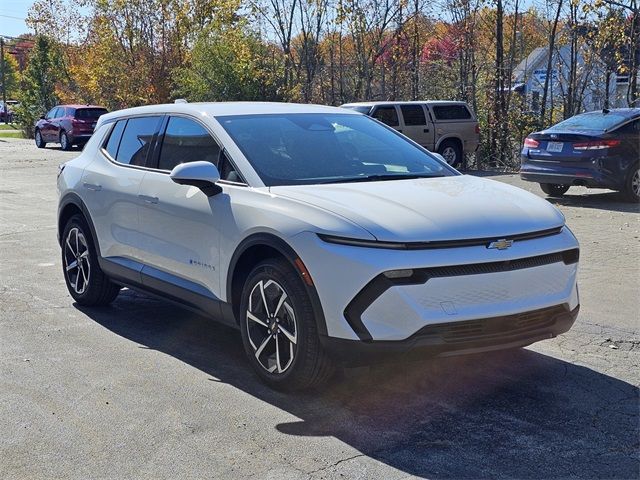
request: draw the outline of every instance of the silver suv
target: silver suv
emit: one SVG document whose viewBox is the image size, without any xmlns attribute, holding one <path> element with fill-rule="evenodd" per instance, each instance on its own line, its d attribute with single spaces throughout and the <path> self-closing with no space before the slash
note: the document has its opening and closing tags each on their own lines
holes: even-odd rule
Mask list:
<svg viewBox="0 0 640 480">
<path fill-rule="evenodd" d="M 451 165 L 457 168 L 463 166 L 464 154 L 475 152 L 479 146 L 480 134 L 477 118 L 465 102 L 455 101 L 426 101 L 394 102 L 386 101 L 384 102 L 365 102 L 345 104 L 341 107 L 354 110 L 372 117 L 395 129 L 429 150 L 440 154 Z"/>
</svg>

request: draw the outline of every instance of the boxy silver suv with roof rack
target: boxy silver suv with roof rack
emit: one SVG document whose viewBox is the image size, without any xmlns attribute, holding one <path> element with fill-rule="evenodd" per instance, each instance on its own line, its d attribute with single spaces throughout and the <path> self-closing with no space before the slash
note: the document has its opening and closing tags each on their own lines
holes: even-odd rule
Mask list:
<svg viewBox="0 0 640 480">
<path fill-rule="evenodd" d="M 372 117 L 399 131 L 417 143 L 431 151 L 439 153 L 451 165 L 458 168 L 463 165 L 464 154 L 475 152 L 478 148 L 480 137 L 479 127 L 477 119 L 466 103 L 457 101 L 414 101 L 412 102 L 366 102 L 345 104 L 341 107 L 354 110 Z"/>
</svg>

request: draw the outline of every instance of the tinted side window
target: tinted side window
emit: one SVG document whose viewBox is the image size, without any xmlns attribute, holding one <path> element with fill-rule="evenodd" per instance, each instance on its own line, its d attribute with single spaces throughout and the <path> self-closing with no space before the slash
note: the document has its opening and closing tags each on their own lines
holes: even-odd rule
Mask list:
<svg viewBox="0 0 640 480">
<path fill-rule="evenodd" d="M 53 107 L 45 116 L 45 118 L 50 119 L 54 118 L 54 116 L 57 110 L 57 107 Z"/>
<path fill-rule="evenodd" d="M 616 130 L 615 133 L 619 133 L 625 135 L 638 135 L 640 131 L 640 120 L 636 120 L 625 125 Z"/>
<path fill-rule="evenodd" d="M 119 120 L 112 129 L 111 133 L 105 147 L 106 150 L 112 159 L 116 159 L 118 149 L 124 128 L 126 124 L 127 120 Z"/>
<path fill-rule="evenodd" d="M 157 132 L 161 117 L 156 116 L 152 117 L 144 117 L 132 118 L 128 120 L 115 158 L 117 162 L 127 164 L 141 166 L 145 165 L 147 155 L 152 144 L 153 137 Z"/>
<path fill-rule="evenodd" d="M 63 107 L 59 107 L 55 114 L 55 118 L 59 118 L 64 117 L 65 113 L 65 108 Z"/>
<path fill-rule="evenodd" d="M 389 126 L 398 126 L 399 124 L 397 113 L 394 107 L 379 107 L 373 114 L 373 118 L 375 118 Z"/>
<path fill-rule="evenodd" d="M 451 120 L 472 119 L 471 115 L 468 109 L 463 105 L 437 105 L 432 107 L 436 118 L 439 120 Z"/>
<path fill-rule="evenodd" d="M 181 117 L 171 117 L 167 125 L 163 140 L 158 164 L 158 168 L 162 170 L 171 170 L 178 164 L 196 161 L 208 161 L 214 164 L 217 164 L 220 148 L 216 142 L 204 127 L 195 121 Z"/>
<path fill-rule="evenodd" d="M 404 122 L 406 126 L 421 126 L 426 125 L 426 120 L 423 108 L 419 105 L 402 105 L 401 108 L 402 114 L 404 118 Z"/>
</svg>

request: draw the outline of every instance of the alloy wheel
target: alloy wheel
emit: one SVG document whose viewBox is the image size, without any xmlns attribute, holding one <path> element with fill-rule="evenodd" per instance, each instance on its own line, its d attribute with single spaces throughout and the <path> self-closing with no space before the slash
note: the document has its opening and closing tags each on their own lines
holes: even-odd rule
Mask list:
<svg viewBox="0 0 640 480">
<path fill-rule="evenodd" d="M 90 275 L 89 250 L 86 238 L 79 228 L 73 227 L 69 232 L 65 240 L 64 250 L 65 270 L 69 283 L 76 293 L 80 295 L 84 293 L 89 285 Z"/>
<path fill-rule="evenodd" d="M 273 280 L 260 280 L 255 284 L 250 293 L 246 315 L 246 323 L 248 338 L 257 362 L 268 372 L 274 374 L 281 374 L 287 371 L 294 361 L 297 347 L 297 326 L 295 313 L 288 296 L 283 287 Z"/>
<path fill-rule="evenodd" d="M 636 170 L 631 180 L 631 186 L 632 192 L 635 196 L 636 198 L 640 198 L 640 169 L 636 169 Z"/>
<path fill-rule="evenodd" d="M 453 165 L 456 161 L 457 157 L 456 151 L 453 147 L 449 146 L 448 146 L 444 148 L 442 152 L 442 156 L 449 165 Z"/>
<path fill-rule="evenodd" d="M 66 133 L 63 132 L 60 137 L 61 148 L 64 150 L 67 150 L 68 148 L 68 138 L 66 134 Z"/>
</svg>

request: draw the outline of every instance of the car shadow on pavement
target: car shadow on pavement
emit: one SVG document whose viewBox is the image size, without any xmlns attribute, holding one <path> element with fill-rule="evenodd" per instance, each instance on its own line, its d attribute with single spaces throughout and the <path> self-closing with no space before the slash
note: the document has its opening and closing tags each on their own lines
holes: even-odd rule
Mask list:
<svg viewBox="0 0 640 480">
<path fill-rule="evenodd" d="M 587 368 L 524 349 L 411 363 L 405 362 L 342 374 L 322 390 L 294 394 L 273 391 L 259 381 L 244 358 L 239 332 L 156 299 L 125 290 L 110 308 L 96 309 L 78 308 L 103 327 L 146 348 L 163 352 L 208 374 L 211 381 L 226 383 L 297 417 L 299 421 L 272 425 L 283 434 L 297 436 L 333 436 L 367 456 L 409 474 L 433 478 L 485 478 L 492 477 L 541 478 L 579 477 L 584 478 L 636 478 L 640 467 L 638 460 L 639 436 L 638 412 L 639 390 L 633 385 Z"/>
<path fill-rule="evenodd" d="M 551 203 L 559 206 L 578 207 L 605 210 L 621 212 L 640 213 L 640 205 L 626 200 L 623 193 L 612 191 L 599 191 L 593 190 L 583 194 L 575 193 L 569 190 L 569 192 L 561 197 L 547 197 L 546 199 Z"/>
</svg>

